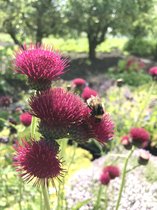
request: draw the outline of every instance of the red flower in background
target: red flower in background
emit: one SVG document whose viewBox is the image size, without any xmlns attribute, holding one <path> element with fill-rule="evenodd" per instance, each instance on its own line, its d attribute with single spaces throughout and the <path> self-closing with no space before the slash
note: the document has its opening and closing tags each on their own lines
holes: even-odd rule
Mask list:
<svg viewBox="0 0 157 210">
<path fill-rule="evenodd" d="M 101 175 L 99 179 L 101 183 L 101 184 L 106 185 L 108 185 L 111 179 L 115 179 L 115 178 L 120 176 L 120 171 L 118 167 L 116 166 L 109 165 L 111 166 L 106 166 L 103 170 Z"/>
<path fill-rule="evenodd" d="M 85 87 L 83 91 L 81 96 L 85 101 L 91 97 L 92 96 L 98 96 L 98 93 L 94 90 L 88 87 Z"/>
<path fill-rule="evenodd" d="M 139 59 L 135 57 L 132 57 L 128 59 L 126 64 L 126 68 L 128 69 L 132 68 L 130 69 L 133 69 L 137 71 L 144 68 L 145 67 L 145 63 Z"/>
<path fill-rule="evenodd" d="M 73 85 L 77 86 L 75 87 L 86 86 L 87 82 L 87 81 L 81 78 L 74 78 L 76 79 L 72 80 Z"/>
<path fill-rule="evenodd" d="M 68 92 L 61 88 L 53 88 L 55 89 L 48 90 L 31 97 L 30 104 L 31 109 L 32 107 L 32 114 L 36 117 L 41 119 L 42 127 L 44 126 L 46 130 L 47 128 L 52 131 L 52 136 L 54 132 L 54 138 L 59 138 L 66 135 L 68 131 L 69 126 L 72 125 L 76 124 L 78 126 L 86 116 L 88 116 L 89 111 L 88 108 L 84 102 L 76 95 L 72 93 Z M 57 135 L 56 131 L 57 133 L 58 131 L 58 137 Z M 42 130 L 44 129 L 43 127 Z M 63 135 L 60 134 L 62 133 Z"/>
<path fill-rule="evenodd" d="M 30 125 L 32 120 L 32 115 L 28 112 L 24 112 L 26 113 L 22 113 L 20 116 L 20 119 L 21 123 L 25 126 L 29 126 Z"/>
<path fill-rule="evenodd" d="M 53 144 L 51 144 L 42 139 L 43 140 L 37 141 L 32 140 L 29 142 L 27 142 L 23 140 L 23 144 L 19 146 L 19 144 L 15 146 L 16 154 L 14 157 L 14 164 L 23 179 L 28 182 L 32 180 L 34 180 L 35 184 L 41 184 L 39 183 L 48 184 L 48 180 L 51 180 L 61 175 L 62 171 L 61 163 L 57 156 L 58 152 L 58 150 L 56 150 L 56 147 L 53 147 Z"/>
<path fill-rule="evenodd" d="M 107 171 L 106 173 L 102 173 L 99 179 L 101 183 L 101 184 L 106 185 L 108 185 L 111 179 L 109 174 Z"/>
<path fill-rule="evenodd" d="M 126 135 L 121 138 L 121 144 L 126 148 L 124 149 L 128 149 L 128 150 L 132 148 L 132 143 L 129 135 Z"/>
<path fill-rule="evenodd" d="M 120 171 L 118 167 L 117 166 L 109 165 L 111 166 L 107 166 L 103 169 L 103 173 L 109 173 L 109 175 L 111 179 L 115 179 L 115 178 L 120 176 Z"/>
<path fill-rule="evenodd" d="M 155 66 L 149 69 L 149 74 L 154 77 L 157 76 L 157 66 Z"/>
<path fill-rule="evenodd" d="M 51 84 L 51 81 L 56 79 L 65 72 L 64 71 L 64 70 L 67 66 L 67 60 L 63 59 L 59 53 L 54 51 L 50 48 L 44 46 L 34 45 L 28 46 L 30 47 L 25 46 L 18 51 L 15 56 L 16 56 L 14 63 L 16 72 L 27 75 L 30 83 L 34 89 L 36 89 L 40 90 L 49 88 Z"/>
<path fill-rule="evenodd" d="M 136 146 L 141 148 L 145 148 L 148 144 L 150 139 L 150 135 L 148 131 L 147 131 L 143 128 L 133 128 L 130 130 L 130 134 L 132 141 L 132 143 Z"/>
</svg>

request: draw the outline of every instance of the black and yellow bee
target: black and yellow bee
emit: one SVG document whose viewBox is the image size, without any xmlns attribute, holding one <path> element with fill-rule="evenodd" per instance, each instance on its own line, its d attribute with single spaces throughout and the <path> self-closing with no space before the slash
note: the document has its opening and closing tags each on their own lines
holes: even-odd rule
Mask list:
<svg viewBox="0 0 157 210">
<path fill-rule="evenodd" d="M 95 117 L 96 119 L 101 120 L 103 116 L 104 112 L 104 111 L 101 100 L 98 96 L 94 97 L 96 96 L 90 96 L 92 97 L 88 99 L 87 102 L 88 106 L 91 110 L 91 115 Z"/>
</svg>

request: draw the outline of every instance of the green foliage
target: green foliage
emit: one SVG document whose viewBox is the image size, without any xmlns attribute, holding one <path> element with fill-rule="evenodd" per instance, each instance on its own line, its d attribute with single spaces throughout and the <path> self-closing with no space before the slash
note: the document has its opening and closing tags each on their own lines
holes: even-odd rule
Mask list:
<svg viewBox="0 0 157 210">
<path fill-rule="evenodd" d="M 130 39 L 126 44 L 124 48 L 124 49 L 130 53 L 138 56 L 142 56 L 144 57 L 149 56 L 153 56 L 154 52 L 154 43 L 152 41 L 139 38 L 137 39 Z"/>
<path fill-rule="evenodd" d="M 143 71 L 142 70 L 138 72 L 134 71 L 128 72 L 127 71 L 121 72 L 119 73 L 114 70 L 116 69 L 110 69 L 108 73 L 107 72 L 107 76 L 111 79 L 112 79 L 116 80 L 120 78 L 123 79 L 125 85 L 136 86 L 136 87 L 147 84 L 147 83 L 151 82 L 151 77 Z M 119 64 L 122 65 L 123 65 L 123 63 Z"/>
<path fill-rule="evenodd" d="M 121 137 L 129 132 L 130 128 L 134 126 L 137 127 L 143 127 L 150 131 L 151 135 L 152 136 L 156 134 L 156 130 L 155 126 L 157 122 L 156 116 L 157 110 L 154 103 L 156 93 L 156 84 L 154 84 L 153 83 L 154 87 L 152 86 L 152 82 L 149 83 L 139 87 L 135 87 L 130 89 L 126 86 L 120 87 L 122 88 L 115 87 L 111 87 L 104 99 L 105 106 L 107 111 L 112 114 L 112 117 L 115 123 L 116 129 L 116 137 Z M 112 149 L 119 142 L 115 141 L 114 140 L 114 144 L 113 146 L 112 144 Z"/>
</svg>

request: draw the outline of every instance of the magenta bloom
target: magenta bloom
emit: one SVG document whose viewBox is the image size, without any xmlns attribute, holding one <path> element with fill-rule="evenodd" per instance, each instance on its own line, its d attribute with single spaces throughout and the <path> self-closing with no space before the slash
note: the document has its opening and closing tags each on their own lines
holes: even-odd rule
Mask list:
<svg viewBox="0 0 157 210">
<path fill-rule="evenodd" d="M 57 151 L 55 147 L 53 147 L 53 144 L 51 144 L 42 139 L 43 140 L 37 141 L 32 140 L 29 142 L 27 142 L 23 140 L 23 144 L 21 145 L 17 145 L 15 146 L 16 154 L 14 157 L 14 164 L 17 169 L 17 171 L 19 171 L 21 176 L 24 180 L 28 182 L 32 180 L 34 180 L 35 184 L 42 184 L 40 183 L 48 184 L 48 180 L 51 180 L 61 175 L 62 170 L 61 163 L 57 156 L 58 151 Z"/>
<path fill-rule="evenodd" d="M 87 84 L 86 80 L 85 80 L 81 78 L 74 78 L 76 79 L 72 80 L 72 83 L 77 87 L 87 86 L 85 85 Z"/>
<path fill-rule="evenodd" d="M 32 45 L 28 47 L 24 45 L 24 49 L 22 48 L 16 53 L 16 57 L 14 61 L 15 69 L 18 73 L 27 75 L 28 79 L 28 80 L 33 88 L 39 90 L 46 89 L 50 87 L 52 81 L 56 79 L 61 75 L 65 72 L 64 71 L 65 67 L 67 67 L 67 61 L 64 59 L 62 59 L 61 55 L 57 52 L 54 51 L 50 48 L 43 46 L 36 45 Z"/>
<path fill-rule="evenodd" d="M 98 93 L 94 90 L 88 87 L 85 87 L 83 91 L 81 96 L 85 101 L 91 97 L 92 96 L 98 96 Z"/>
<path fill-rule="evenodd" d="M 91 125 L 93 130 L 94 136 L 94 138 L 98 141 L 103 144 L 112 139 L 112 138 L 114 134 L 114 125 L 110 118 L 109 114 L 105 113 L 103 116 L 103 117 L 100 122 L 95 121 L 95 119 L 92 119 L 92 121 Z"/>
<path fill-rule="evenodd" d="M 102 117 L 101 121 L 96 121 L 96 119 L 89 114 L 89 116 L 85 118 L 83 122 L 80 125 L 72 126 L 69 132 L 72 138 L 73 139 L 79 142 L 85 142 L 92 138 L 96 139 L 98 141 L 103 144 L 108 142 L 108 141 L 112 139 L 114 132 L 114 125 L 110 118 L 108 114 L 104 114 L 103 119 Z"/>
<path fill-rule="evenodd" d="M 130 135 L 132 139 L 132 143 L 138 147 L 145 148 L 148 144 L 150 139 L 150 135 L 148 131 L 147 131 L 143 128 L 132 128 L 130 131 Z"/>
<path fill-rule="evenodd" d="M 32 120 L 32 115 L 28 112 L 24 112 L 26 113 L 22 113 L 20 116 L 20 119 L 21 123 L 25 126 L 29 126 L 30 125 Z"/>
<path fill-rule="evenodd" d="M 103 169 L 103 173 L 109 173 L 110 179 L 115 179 L 115 178 L 120 176 L 120 171 L 118 167 L 117 166 L 109 165 L 111 166 L 107 166 Z"/>
<path fill-rule="evenodd" d="M 61 88 L 55 88 L 38 94 L 32 97 L 30 102 L 30 106 L 32 109 L 32 114 L 37 117 L 41 119 L 42 131 L 45 129 L 51 130 L 51 133 L 54 138 L 60 138 L 66 135 L 68 131 L 69 126 L 74 125 L 74 124 L 78 125 L 83 121 L 84 117 L 88 115 L 88 108 L 84 102 L 76 95 L 72 93 L 68 92 Z M 57 135 L 58 132 L 58 137 Z"/>
<path fill-rule="evenodd" d="M 101 184 L 106 185 L 108 185 L 111 179 L 109 173 L 107 172 L 103 173 L 105 172 L 103 172 L 100 177 L 99 179 L 101 183 Z"/>
<path fill-rule="evenodd" d="M 121 138 L 121 144 L 126 148 L 124 149 L 128 149 L 128 150 L 132 148 L 132 143 L 129 135 L 126 135 Z"/>
<path fill-rule="evenodd" d="M 157 66 L 155 66 L 149 69 L 149 74 L 154 77 L 157 76 Z"/>
</svg>

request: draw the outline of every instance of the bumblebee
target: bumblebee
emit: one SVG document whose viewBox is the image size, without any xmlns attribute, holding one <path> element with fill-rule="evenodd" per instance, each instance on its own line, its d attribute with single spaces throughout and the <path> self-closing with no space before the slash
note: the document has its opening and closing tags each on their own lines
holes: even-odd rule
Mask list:
<svg viewBox="0 0 157 210">
<path fill-rule="evenodd" d="M 103 116 L 104 112 L 104 111 L 101 100 L 100 99 L 98 96 L 94 97 L 95 96 L 90 96 L 92 97 L 88 99 L 87 102 L 88 107 L 91 109 L 91 115 L 95 117 L 96 119 L 101 120 Z"/>
</svg>

